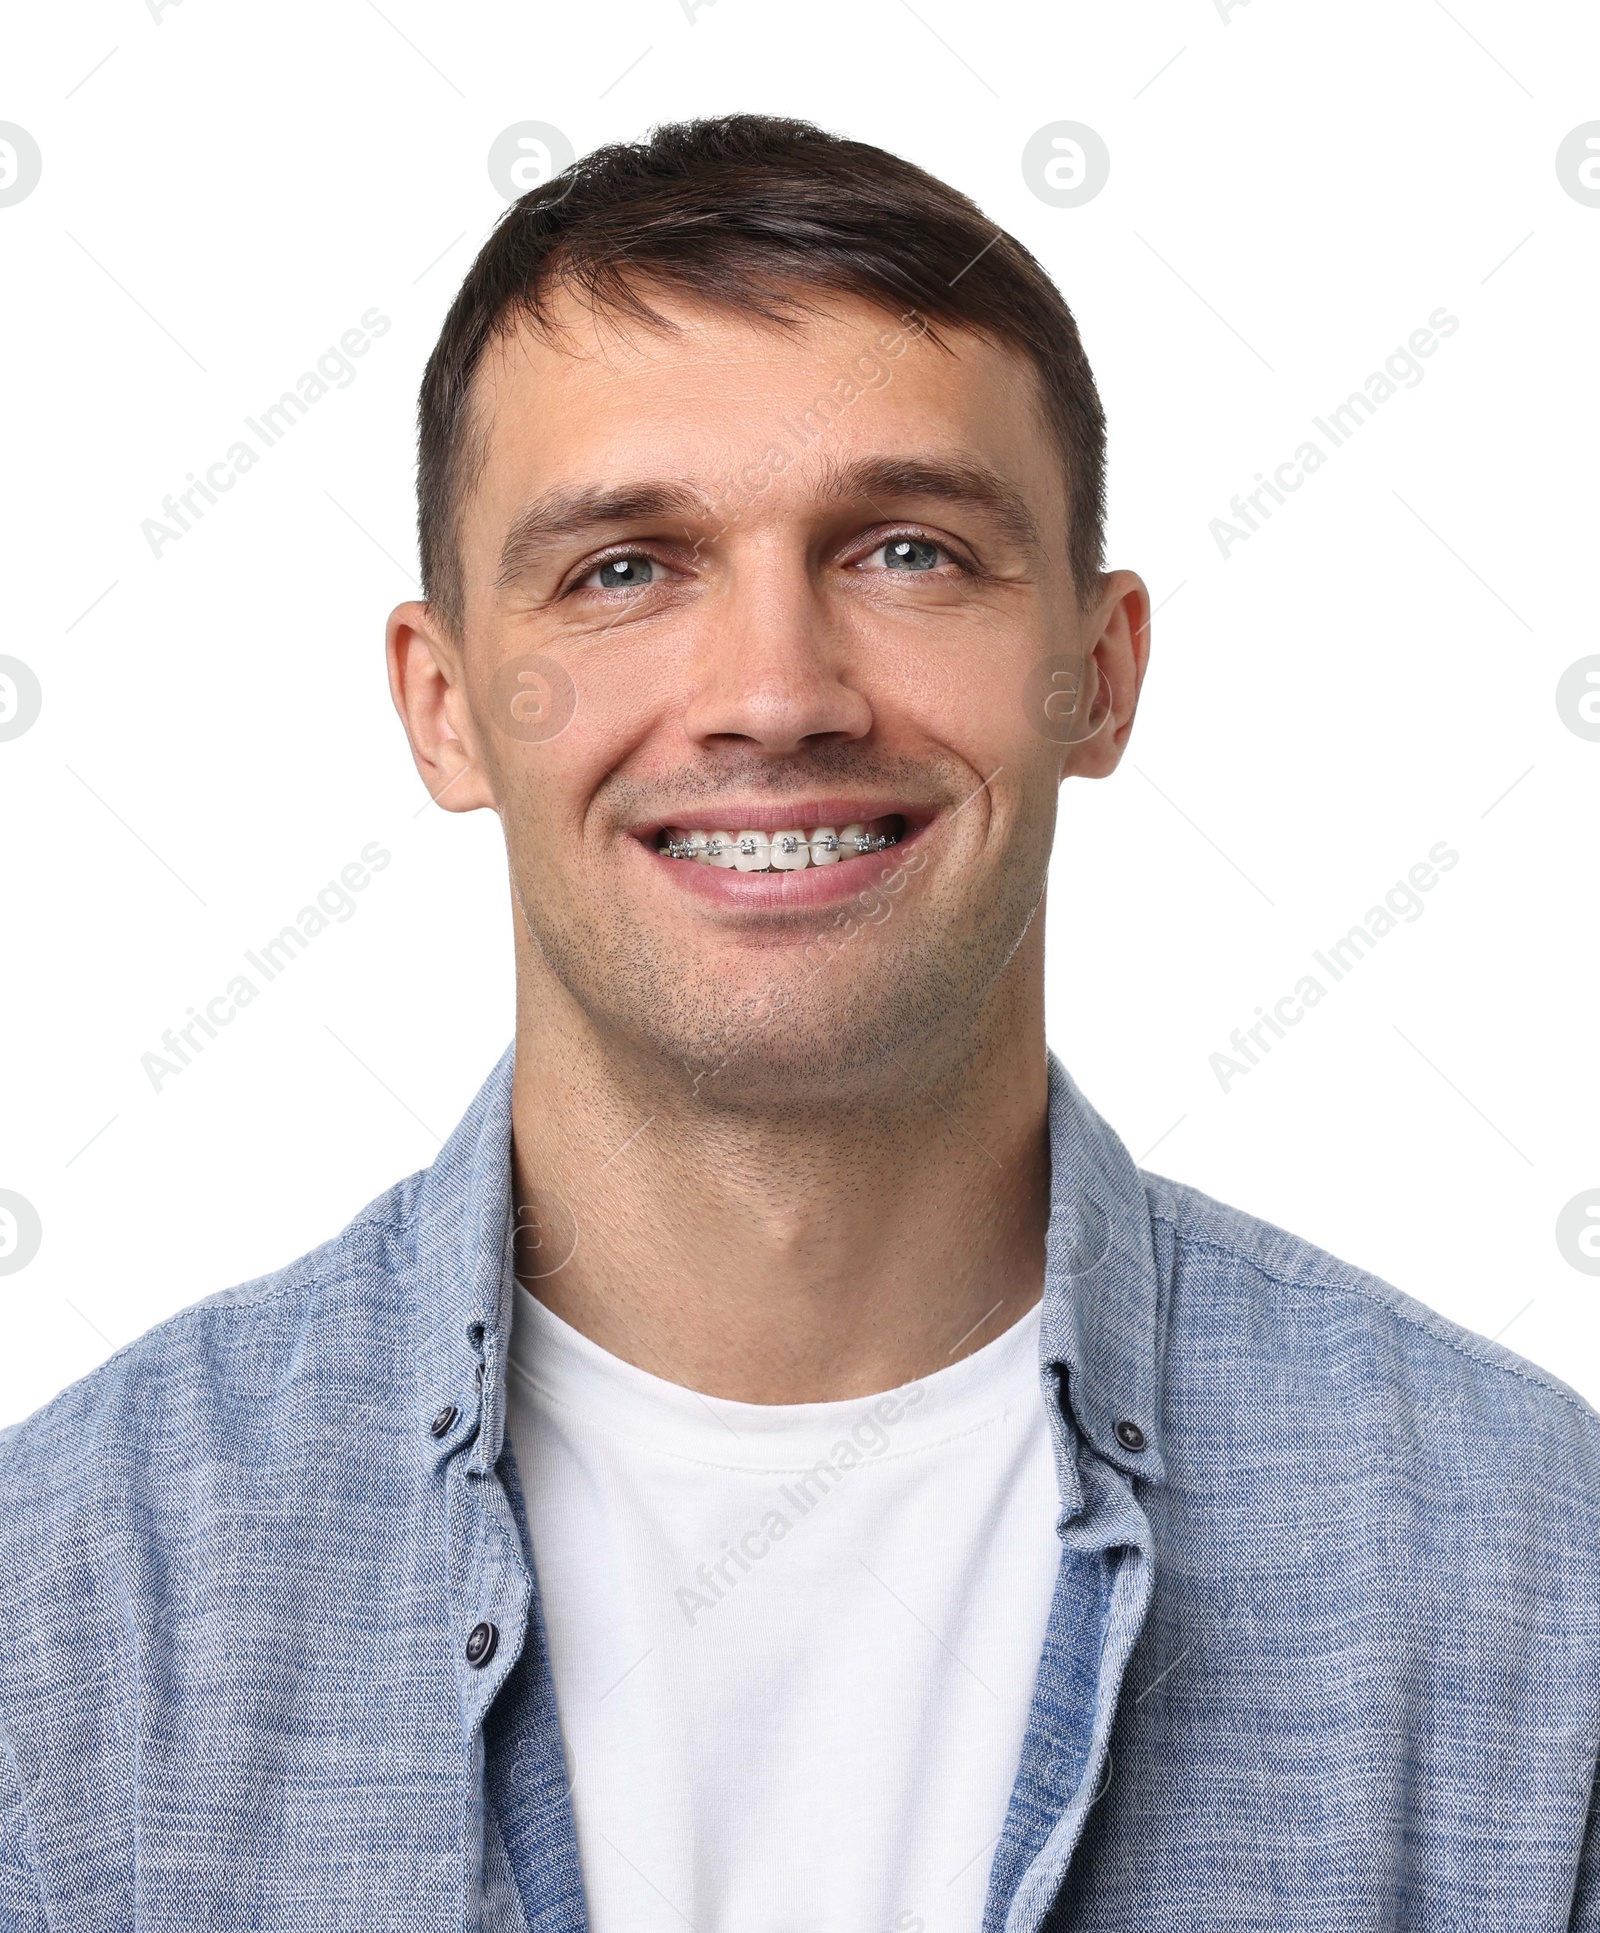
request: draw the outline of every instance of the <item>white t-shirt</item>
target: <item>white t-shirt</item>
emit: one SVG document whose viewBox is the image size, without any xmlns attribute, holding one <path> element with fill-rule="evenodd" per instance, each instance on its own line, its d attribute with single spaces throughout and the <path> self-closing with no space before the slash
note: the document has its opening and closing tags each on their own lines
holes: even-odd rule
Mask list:
<svg viewBox="0 0 1600 1933">
<path fill-rule="evenodd" d="M 525 1497 L 569 1770 L 591 1928 L 603 1933 L 976 1933 L 1018 1760 L 1059 1563 L 1057 1485 L 1038 1374 L 1039 1308 L 972 1355 L 885 1396 L 771 1407 L 708 1398 L 612 1357 L 517 1286 L 508 1421 Z"/>
</svg>

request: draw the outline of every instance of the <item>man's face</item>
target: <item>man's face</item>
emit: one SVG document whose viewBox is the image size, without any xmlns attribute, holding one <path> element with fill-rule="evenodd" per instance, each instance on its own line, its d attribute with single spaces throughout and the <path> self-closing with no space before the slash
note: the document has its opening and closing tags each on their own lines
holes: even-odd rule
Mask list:
<svg viewBox="0 0 1600 1933">
<path fill-rule="evenodd" d="M 616 325 L 569 301 L 553 334 L 519 330 L 484 357 L 473 388 L 487 454 L 462 516 L 465 630 L 457 648 L 406 606 L 390 622 L 398 688 L 424 772 L 444 805 L 492 804 L 502 816 L 530 971 L 552 975 L 599 1034 L 645 1049 L 728 1098 L 825 1097 L 899 1084 L 929 1036 L 973 1025 L 1039 907 L 1063 773 L 1111 770 L 1131 720 L 1144 653 L 1142 585 L 1120 572 L 1086 612 L 1070 579 L 1062 464 L 1026 360 L 972 336 L 944 331 L 945 348 L 875 308 L 845 300 L 792 334 L 723 309 L 652 295 L 674 331 Z M 406 639 L 421 636 L 440 671 L 406 680 Z M 1075 713 L 1071 665 L 1088 663 Z"/>
</svg>

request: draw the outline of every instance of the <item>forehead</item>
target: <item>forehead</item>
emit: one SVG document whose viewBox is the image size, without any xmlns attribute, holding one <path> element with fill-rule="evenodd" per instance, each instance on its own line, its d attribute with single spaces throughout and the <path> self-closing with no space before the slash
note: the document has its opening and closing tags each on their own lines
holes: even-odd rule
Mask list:
<svg viewBox="0 0 1600 1933">
<path fill-rule="evenodd" d="M 469 570 L 485 565 L 489 549 L 530 496 L 548 490 L 662 477 L 681 479 L 714 500 L 776 448 L 784 451 L 783 488 L 767 491 L 766 515 L 782 514 L 804 500 L 807 485 L 864 456 L 958 458 L 986 465 L 1017 485 L 1044 530 L 1065 529 L 1065 482 L 1034 367 L 1024 355 L 972 333 L 940 326 L 940 344 L 876 306 L 847 297 L 829 298 L 827 312 L 788 329 L 732 309 L 651 292 L 666 328 L 594 312 L 571 294 L 557 297 L 548 329 L 521 322 L 490 345 L 473 377 L 472 410 L 484 457 L 463 519 Z"/>
</svg>

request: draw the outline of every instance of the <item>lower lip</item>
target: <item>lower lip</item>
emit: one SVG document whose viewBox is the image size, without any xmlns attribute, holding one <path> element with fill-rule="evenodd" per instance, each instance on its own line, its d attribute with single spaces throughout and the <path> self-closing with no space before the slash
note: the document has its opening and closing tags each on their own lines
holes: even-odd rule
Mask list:
<svg viewBox="0 0 1600 1933">
<path fill-rule="evenodd" d="M 812 865 L 792 871 L 741 872 L 695 860 L 670 858 L 635 838 L 631 841 L 645 863 L 666 874 L 671 884 L 709 904 L 732 910 L 759 913 L 806 911 L 835 906 L 882 884 L 902 864 L 904 854 L 917 844 L 929 828 L 927 823 L 905 833 L 895 844 L 874 853 L 821 866 Z"/>
</svg>

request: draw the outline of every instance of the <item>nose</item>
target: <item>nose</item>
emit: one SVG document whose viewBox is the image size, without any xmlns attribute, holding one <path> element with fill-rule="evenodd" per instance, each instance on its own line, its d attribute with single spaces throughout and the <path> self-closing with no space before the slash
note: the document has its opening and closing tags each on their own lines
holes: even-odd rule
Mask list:
<svg viewBox="0 0 1600 1933">
<path fill-rule="evenodd" d="M 769 553 L 750 572 L 737 574 L 705 614 L 705 630 L 694 656 L 692 695 L 684 715 L 684 729 L 698 743 L 711 747 L 736 742 L 780 757 L 825 741 L 842 742 L 866 737 L 873 724 L 872 710 L 866 696 L 847 679 L 845 640 L 830 627 L 821 595 L 803 558 L 783 562 Z"/>
</svg>

